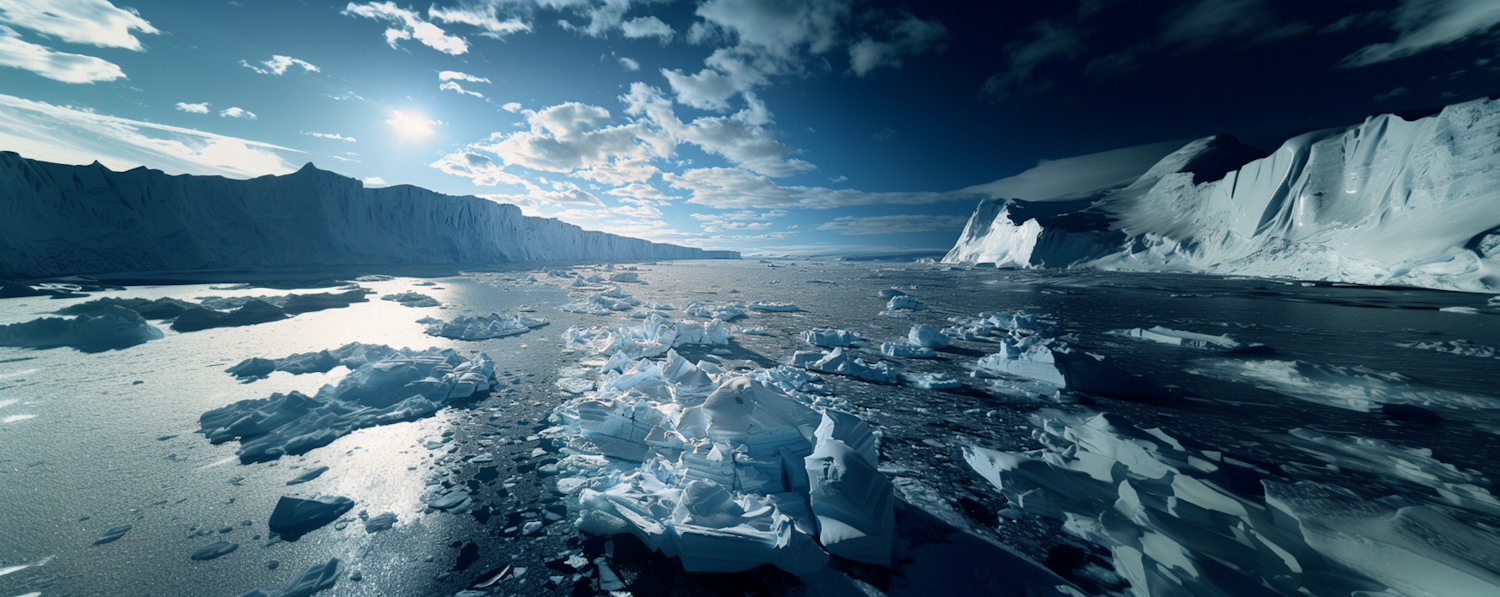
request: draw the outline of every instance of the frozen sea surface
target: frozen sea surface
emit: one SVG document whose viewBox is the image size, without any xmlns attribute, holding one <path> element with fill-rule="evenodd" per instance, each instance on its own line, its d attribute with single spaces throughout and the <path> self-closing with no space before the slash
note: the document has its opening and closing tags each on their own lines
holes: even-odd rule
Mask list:
<svg viewBox="0 0 1500 597">
<path fill-rule="evenodd" d="M 623 589 L 634 594 L 997 594 L 1065 585 L 1084 594 L 1131 594 L 1118 546 L 1086 540 L 1055 519 L 1013 500 L 965 460 L 966 448 L 1015 454 L 1044 448 L 1043 422 L 1109 413 L 1193 447 L 1194 453 L 1226 454 L 1267 474 L 1278 487 L 1315 487 L 1352 498 L 1320 499 L 1316 521 L 1370 520 L 1336 508 L 1355 499 L 1425 503 L 1479 536 L 1492 532 L 1494 479 L 1500 478 L 1500 371 L 1492 360 L 1423 346 L 1500 346 L 1499 308 L 1482 295 L 1168 275 L 956 269 L 916 264 L 724 261 L 640 264 L 622 290 L 640 304 L 598 315 L 556 309 L 600 296 L 607 285 L 572 286 L 575 279 L 626 273 L 597 265 L 554 266 L 431 278 L 367 279 L 358 283 L 381 296 L 420 292 L 441 306 L 415 308 L 380 299 L 249 326 L 180 333 L 155 320 L 164 338 L 113 350 L 0 348 L 0 595 L 240 595 L 252 589 L 334 581 L 326 595 L 593 594 Z M 878 468 L 897 490 L 893 567 L 837 560 L 823 572 L 796 577 L 769 566 L 735 574 L 691 573 L 627 535 L 605 538 L 578 532 L 554 473 L 565 454 L 550 414 L 575 395 L 558 387 L 559 379 L 591 379 L 608 359 L 565 347 L 559 335 L 572 326 L 637 326 L 653 306 L 696 304 L 692 309 L 659 311 L 676 321 L 704 324 L 717 312 L 737 320 L 729 345 L 677 346 L 682 357 L 739 373 L 790 365 L 808 329 L 848 330 L 869 343 L 844 349 L 853 357 L 889 364 L 906 379 L 952 379 L 961 386 L 943 391 L 824 373 L 801 391 L 863 419 L 880 435 Z M 352 342 L 485 353 L 496 362 L 496 391 L 414 421 L 360 429 L 300 456 L 246 465 L 235 459 L 235 442 L 212 446 L 197 431 L 200 414 L 229 404 L 297 390 L 310 395 L 350 372 L 345 368 L 296 376 L 279 370 L 249 384 L 223 371 L 244 360 L 332 350 Z M 882 343 L 908 341 L 914 324 L 944 330 L 989 311 L 1035 316 L 1068 342 L 1171 390 L 1156 398 L 1088 394 L 1016 378 L 972 375 L 980 358 L 1000 351 L 1000 336 L 954 339 L 928 359 L 889 358 L 880 353 Z M 315 290 L 275 290 L 287 284 L 139 286 L 76 300 L 25 298 L 0 300 L 0 325 L 30 321 L 78 301 L 101 297 L 183 299 L 340 291 L 334 276 Z M 355 503 L 347 514 L 292 541 L 270 540 L 267 522 L 281 497 L 346 496 Z M 428 336 L 419 319 L 482 315 L 519 312 L 554 324 L 527 334 L 473 341 Z M 1159 327 L 1268 346 L 1274 354 L 1215 353 L 1113 335 L 1109 331 Z M 1483 588 L 1497 555 L 1481 553 L 1465 572 Z M 1382 415 L 1381 402 L 1422 406 L 1437 418 Z M 889 310 L 893 287 L 927 308 Z M 1351 543 L 1325 534 L 1313 541 L 1345 557 Z M 1309 504 L 1308 492 L 1277 491 L 1278 503 Z M 797 311 L 755 309 L 755 304 L 796 304 Z M 1267 498 L 1248 489 L 1235 494 L 1257 505 Z"/>
</svg>

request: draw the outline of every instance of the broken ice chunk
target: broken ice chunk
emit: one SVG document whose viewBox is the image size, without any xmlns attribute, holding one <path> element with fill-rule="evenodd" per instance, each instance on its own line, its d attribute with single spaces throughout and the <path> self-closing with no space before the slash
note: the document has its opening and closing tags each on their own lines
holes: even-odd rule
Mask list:
<svg viewBox="0 0 1500 597">
<path fill-rule="evenodd" d="M 744 306 L 748 309 L 775 312 L 793 312 L 801 310 L 796 304 L 786 303 L 757 301 Z"/>
<path fill-rule="evenodd" d="M 757 335 L 763 336 L 770 335 L 764 328 L 758 327 L 751 327 L 734 325 L 730 328 L 732 332 L 736 334 Z"/>
<path fill-rule="evenodd" d="M 886 342 L 881 345 L 881 351 L 885 356 L 893 358 L 932 358 L 936 356 L 936 352 L 931 348 L 920 346 L 906 342 Z"/>
<path fill-rule="evenodd" d="M 639 279 L 638 274 L 631 272 L 624 272 L 611 275 L 609 280 L 613 282 L 638 283 Z"/>
<path fill-rule="evenodd" d="M 366 521 L 364 526 L 367 533 L 373 533 L 388 530 L 393 527 L 398 520 L 394 513 L 384 513 L 373 517 Z"/>
<path fill-rule="evenodd" d="M 414 292 L 406 292 L 404 293 L 386 295 L 379 298 L 382 300 L 395 302 L 403 306 L 416 308 L 441 306 L 441 303 L 429 296 Z"/>
<path fill-rule="evenodd" d="M 836 347 L 845 347 L 865 344 L 866 341 L 855 333 L 849 331 L 836 329 L 818 328 L 802 332 L 801 337 L 804 341 L 812 345 L 831 348 Z"/>
<path fill-rule="evenodd" d="M 894 496 L 892 484 L 865 457 L 842 441 L 820 438 L 816 450 L 805 461 L 810 483 L 809 493 L 812 512 L 817 516 L 820 543 L 829 553 L 859 562 L 888 566 L 894 529 Z"/>
<path fill-rule="evenodd" d="M 983 370 L 1042 381 L 1069 390 L 1109 394 L 1156 395 L 1161 390 L 1146 379 L 1128 376 L 1104 357 L 1081 351 L 1060 340 L 1032 335 L 1020 338 L 1008 337 L 1001 342 L 1001 352 L 982 357 L 976 365 Z"/>
<path fill-rule="evenodd" d="M 240 597 L 310 597 L 317 593 L 334 587 L 338 576 L 337 571 L 340 560 L 332 557 L 327 563 L 312 566 L 303 571 L 291 584 L 281 589 L 262 590 L 258 589 L 246 593 Z"/>
<path fill-rule="evenodd" d="M 436 497 L 428 501 L 427 504 L 431 508 L 439 510 L 446 510 L 455 508 L 470 498 L 466 492 L 459 490 L 453 490 Z"/>
<path fill-rule="evenodd" d="M 430 322 L 425 331 L 427 335 L 470 341 L 474 341 L 518 335 L 547 325 L 551 322 L 544 319 L 536 319 L 518 315 L 504 316 L 497 313 L 479 317 L 459 316 L 450 323 L 439 320 L 425 319 Z"/>
<path fill-rule="evenodd" d="M 313 480 L 317 478 L 330 469 L 326 466 L 320 466 L 307 471 L 287 482 L 286 485 L 294 485 L 304 483 Z"/>
<path fill-rule="evenodd" d="M 894 288 L 884 289 L 878 291 L 878 295 L 882 298 L 891 298 L 905 295 L 905 292 Z"/>
<path fill-rule="evenodd" d="M 286 319 L 288 315 L 280 308 L 265 301 L 252 299 L 232 311 L 227 312 L 201 307 L 191 307 L 176 318 L 171 327 L 175 331 L 186 332 L 223 327 L 238 327 Z"/>
<path fill-rule="evenodd" d="M 949 338 L 941 332 L 941 330 L 935 327 L 920 324 L 912 326 L 908 334 L 908 342 L 913 345 L 935 349 L 939 349 L 947 347 L 949 343 Z"/>
<path fill-rule="evenodd" d="M 109 543 L 119 539 L 132 529 L 132 525 L 123 525 L 110 528 L 98 539 L 94 543 L 94 545 L 100 545 Z"/>
<path fill-rule="evenodd" d="M 1122 336 L 1176 346 L 1208 350 L 1232 350 L 1240 347 L 1241 343 L 1225 335 L 1216 336 L 1169 329 L 1161 326 L 1156 326 L 1149 329 L 1136 328 L 1125 330 L 1115 330 L 1108 333 Z"/>
<path fill-rule="evenodd" d="M 903 379 L 911 385 L 925 389 L 953 389 L 962 387 L 962 383 L 948 374 L 943 372 L 938 372 L 916 375 L 903 375 Z"/>
<path fill-rule="evenodd" d="M 195 551 L 190 557 L 193 560 L 200 561 L 212 560 L 235 551 L 239 545 L 223 541 L 216 541 L 205 546 Z"/>
<path fill-rule="evenodd" d="M 849 376 L 876 383 L 895 384 L 899 378 L 897 372 L 887 363 L 869 363 L 857 358 L 851 358 L 845 354 L 841 347 L 828 352 L 795 352 L 792 365 L 806 369 Z"/>
<path fill-rule="evenodd" d="M 91 315 L 87 314 L 70 319 L 46 317 L 27 322 L 0 326 L 0 346 L 40 348 L 67 346 L 90 352 L 127 347 L 164 337 L 164 333 L 135 312 L 118 306 L 110 306 Z"/>
<path fill-rule="evenodd" d="M 272 513 L 269 522 L 270 531 L 279 535 L 285 540 L 292 541 L 337 519 L 353 507 L 353 501 L 346 497 L 329 495 L 311 499 L 305 499 L 282 496 Z"/>
<path fill-rule="evenodd" d="M 887 310 L 895 311 L 896 310 L 926 310 L 927 306 L 915 298 L 909 295 L 900 295 L 891 298 L 887 304 Z"/>
</svg>

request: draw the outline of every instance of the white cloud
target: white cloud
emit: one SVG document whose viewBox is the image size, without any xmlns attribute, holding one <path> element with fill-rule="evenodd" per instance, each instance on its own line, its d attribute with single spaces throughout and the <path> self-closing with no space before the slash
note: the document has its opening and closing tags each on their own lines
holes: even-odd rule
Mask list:
<svg viewBox="0 0 1500 597">
<path fill-rule="evenodd" d="M 435 5 L 429 7 L 428 14 L 431 19 L 450 24 L 458 23 L 474 26 L 484 30 L 480 35 L 496 39 L 501 39 L 512 34 L 532 31 L 532 26 L 519 18 L 510 18 L 502 21 L 497 17 L 495 5 L 474 5 L 442 8 Z"/>
<path fill-rule="evenodd" d="M 522 104 L 515 102 L 510 102 L 501 106 L 501 108 L 509 112 L 515 113 L 519 113 L 522 108 Z"/>
<path fill-rule="evenodd" d="M 316 137 L 346 142 L 357 142 L 353 137 L 346 137 L 336 133 L 328 133 L 306 132 L 304 134 Z"/>
<path fill-rule="evenodd" d="M 451 81 L 440 84 L 440 90 L 451 90 L 463 95 L 470 95 L 479 98 L 485 97 L 480 93 L 466 90 L 456 82 Z"/>
<path fill-rule="evenodd" d="M 847 181 L 848 177 L 844 175 L 837 176 L 828 178 L 829 183 L 838 183 Z"/>
<path fill-rule="evenodd" d="M 621 23 L 622 33 L 628 38 L 658 37 L 664 43 L 669 42 L 674 35 L 673 29 L 668 25 L 655 16 L 647 16 L 632 19 Z"/>
<path fill-rule="evenodd" d="M 176 174 L 212 174 L 240 178 L 291 172 L 296 169 L 276 152 L 299 152 L 284 147 L 189 129 L 101 115 L 84 109 L 60 106 L 0 94 L 0 145 L 30 158 L 61 163 L 87 164 L 96 160 L 113 169 L 122 170 L 144 165 Z"/>
<path fill-rule="evenodd" d="M 721 155 L 736 165 L 770 176 L 784 176 L 816 169 L 812 164 L 802 160 L 787 158 L 798 151 L 777 141 L 777 133 L 763 126 L 772 122 L 770 113 L 754 94 L 746 93 L 747 108 L 727 117 L 700 117 L 686 124 L 676 117 L 669 100 L 657 89 L 641 83 L 634 83 L 629 94 L 620 98 L 627 106 L 626 113 L 633 116 L 643 116 L 674 141 L 692 143 L 707 152 Z"/>
<path fill-rule="evenodd" d="M 449 174 L 471 179 L 474 184 L 480 186 L 494 186 L 502 184 L 511 185 L 524 188 L 532 192 L 540 192 L 540 188 L 533 183 L 516 175 L 504 171 L 502 167 L 494 163 L 489 157 L 473 152 L 461 152 L 448 155 L 428 165 Z"/>
<path fill-rule="evenodd" d="M 689 75 L 677 70 L 661 69 L 662 75 L 666 77 L 670 86 L 676 94 L 677 101 L 699 109 L 719 111 L 727 110 L 729 106 L 727 100 L 743 89 L 732 79 L 712 69 L 703 69 L 699 73 Z"/>
<path fill-rule="evenodd" d="M 768 208 L 802 208 L 823 209 L 863 205 L 924 204 L 958 200 L 973 200 L 977 195 L 965 191 L 947 192 L 891 192 L 875 193 L 845 189 L 830 189 L 822 187 L 781 186 L 769 178 L 744 170 L 732 168 L 704 168 L 685 171 L 681 174 L 665 173 L 661 177 L 673 187 L 690 191 L 692 195 L 686 202 L 723 209 Z"/>
<path fill-rule="evenodd" d="M 439 74 L 440 81 L 446 81 L 459 80 L 468 82 L 483 83 L 491 83 L 490 79 L 477 76 L 457 71 L 441 71 Z"/>
<path fill-rule="evenodd" d="M 696 9 L 696 14 L 706 22 L 737 39 L 740 47 L 747 51 L 785 58 L 802 51 L 812 54 L 820 54 L 832 48 L 838 39 L 840 29 L 839 22 L 848 16 L 851 4 L 842 0 L 788 0 L 780 2 L 766 2 L 754 0 L 707 0 Z"/>
<path fill-rule="evenodd" d="M 249 63 L 245 60 L 241 60 L 240 64 L 260 74 L 282 75 L 292 66 L 302 67 L 303 72 L 321 72 L 318 67 L 305 61 L 287 56 L 273 55 L 273 59 L 260 62 L 265 68 L 258 67 Z"/>
<path fill-rule="evenodd" d="M 16 32 L 8 27 L 0 26 L 0 65 L 28 70 L 47 78 L 62 82 L 79 84 L 120 79 L 126 76 L 118 65 L 95 57 L 55 51 L 47 47 L 21 40 Z"/>
<path fill-rule="evenodd" d="M 46 36 L 58 38 L 66 42 L 139 51 L 144 49 L 140 41 L 131 33 L 155 34 L 160 32 L 132 9 L 119 9 L 106 0 L 0 0 L 0 22 L 26 28 Z"/>
<path fill-rule="evenodd" d="M 884 66 L 900 68 L 903 57 L 924 53 L 938 44 L 947 36 L 947 29 L 938 21 L 925 21 L 907 13 L 901 21 L 887 23 L 887 39 L 883 42 L 867 36 L 849 48 L 851 65 L 850 70 L 857 76 L 864 76 L 875 69 Z"/>
<path fill-rule="evenodd" d="M 728 230 L 743 230 L 756 231 L 769 229 L 772 224 L 770 220 L 787 216 L 789 212 L 782 210 L 773 210 L 766 212 L 744 211 L 715 214 L 706 214 L 696 213 L 689 216 L 700 221 L 702 229 L 706 232 L 722 232 Z"/>
<path fill-rule="evenodd" d="M 632 183 L 625 186 L 609 190 L 607 193 L 621 198 L 625 200 L 649 201 L 654 203 L 665 204 L 680 197 L 669 196 L 652 186 L 640 183 Z"/>
<path fill-rule="evenodd" d="M 550 172 L 569 172 L 606 166 L 617 159 L 635 160 L 669 156 L 676 145 L 666 136 L 640 123 L 613 125 L 608 110 L 600 107 L 570 102 L 535 111 L 525 111 L 530 130 L 507 134 L 494 132 L 488 144 L 481 143 L 473 146 L 498 155 L 505 163 Z"/>
<path fill-rule="evenodd" d="M 350 2 L 341 14 L 356 16 L 394 23 L 397 27 L 388 28 L 385 33 L 387 43 L 393 48 L 398 48 L 397 41 L 412 39 L 439 51 L 452 55 L 463 55 L 468 49 L 468 43 L 460 37 L 448 34 L 445 30 L 427 21 L 418 13 L 398 7 L 394 2 L 370 2 L 362 5 Z"/>
<path fill-rule="evenodd" d="M 1144 145 L 1054 160 L 1042 160 L 1036 166 L 1016 175 L 991 182 L 966 188 L 962 192 L 1000 198 L 1042 201 L 1128 183 L 1147 171 L 1162 158 L 1183 146 L 1187 142 L 1179 140 Z"/>
<path fill-rule="evenodd" d="M 219 116 L 224 117 L 253 120 L 257 119 L 257 116 L 251 112 L 238 107 L 231 107 L 220 111 Z"/>
<path fill-rule="evenodd" d="M 955 229 L 961 229 L 968 219 L 960 216 L 943 216 L 914 214 L 865 217 L 844 216 L 836 218 L 817 227 L 817 230 L 836 231 L 843 235 L 864 235 L 901 234 Z"/>
<path fill-rule="evenodd" d="M 619 57 L 618 59 L 621 65 L 628 71 L 640 71 L 640 64 L 634 59 L 627 57 Z"/>
<path fill-rule="evenodd" d="M 190 104 L 182 102 L 176 103 L 176 110 L 192 113 L 205 114 L 209 113 L 209 103 Z"/>
<path fill-rule="evenodd" d="M 377 175 L 373 177 L 367 177 L 362 180 L 363 184 L 367 186 L 386 186 L 389 184 Z"/>
<path fill-rule="evenodd" d="M 345 157 L 337 155 L 332 155 L 332 157 L 341 161 L 357 163 L 363 163 L 359 160 Z"/>
<path fill-rule="evenodd" d="M 658 168 L 649 164 L 645 159 L 617 159 L 614 163 L 596 166 L 590 169 L 573 172 L 572 176 L 604 184 L 615 185 L 620 185 L 632 182 L 649 180 L 659 172 Z"/>
<path fill-rule="evenodd" d="M 1486 33 L 1500 23 L 1500 4 L 1491 0 L 1405 0 L 1394 12 L 1392 26 L 1398 36 L 1394 42 L 1378 43 L 1364 47 L 1344 58 L 1338 66 L 1342 68 L 1354 68 L 1406 57 L 1461 41 L 1472 36 Z"/>
</svg>

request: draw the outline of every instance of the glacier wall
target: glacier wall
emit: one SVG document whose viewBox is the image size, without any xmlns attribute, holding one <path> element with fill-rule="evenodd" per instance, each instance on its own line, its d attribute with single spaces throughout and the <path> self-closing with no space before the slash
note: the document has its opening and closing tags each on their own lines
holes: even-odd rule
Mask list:
<svg viewBox="0 0 1500 597">
<path fill-rule="evenodd" d="M 29 160 L 10 152 L 0 152 L 0 278 L 30 278 L 60 275 L 134 271 L 255 268 L 314 265 L 491 263 L 524 261 L 657 260 L 739 257 L 738 253 L 675 246 L 582 229 L 557 220 L 524 216 L 518 207 L 469 196 L 451 196 L 408 185 L 366 189 L 360 181 L 307 165 L 296 173 L 237 181 L 216 176 L 170 175 L 143 167 L 116 173 L 99 164 L 75 166 Z"/>
<path fill-rule="evenodd" d="M 1058 203 L 993 200 L 982 201 L 944 263 L 992 263 L 1000 267 L 1047 267 L 1200 272 L 1492 292 L 1500 291 L 1500 100 L 1480 99 L 1446 107 L 1440 113 L 1408 121 L 1397 115 L 1377 115 L 1356 126 L 1312 132 L 1288 140 L 1269 156 L 1224 135 L 1197 140 L 1168 156 L 1133 183 L 1089 200 Z"/>
</svg>

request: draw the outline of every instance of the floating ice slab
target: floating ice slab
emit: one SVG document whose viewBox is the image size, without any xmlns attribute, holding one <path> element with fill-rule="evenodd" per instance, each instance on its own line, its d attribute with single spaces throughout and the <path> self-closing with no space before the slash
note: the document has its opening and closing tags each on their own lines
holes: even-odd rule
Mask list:
<svg viewBox="0 0 1500 597">
<path fill-rule="evenodd" d="M 326 563 L 312 566 L 303 571 L 293 582 L 284 588 L 267 590 L 259 589 L 245 593 L 240 597 L 310 597 L 315 594 L 333 587 L 337 583 L 339 559 L 333 558 Z"/>
<path fill-rule="evenodd" d="M 740 326 L 736 325 L 730 327 L 731 331 L 736 334 L 740 334 L 766 336 L 771 334 L 764 329 L 765 328 L 757 327 Z"/>
<path fill-rule="evenodd" d="M 406 292 L 381 296 L 380 300 L 395 302 L 403 306 L 416 308 L 441 306 L 440 302 L 429 296 L 415 292 Z"/>
<path fill-rule="evenodd" d="M 371 362 L 378 361 L 396 354 L 397 351 L 387 346 L 356 343 L 351 343 L 337 349 L 320 351 L 313 353 L 297 353 L 281 359 L 270 359 L 255 357 L 243 361 L 225 371 L 237 377 L 243 378 L 267 376 L 274 371 L 282 371 L 298 375 L 309 373 L 326 373 L 339 366 L 343 366 L 352 370 Z"/>
<path fill-rule="evenodd" d="M 840 346 L 830 351 L 819 352 L 803 351 L 795 352 L 792 365 L 811 370 L 849 376 L 876 383 L 887 384 L 896 384 L 900 376 L 891 366 L 883 362 L 867 363 L 861 359 L 849 357 Z"/>
<path fill-rule="evenodd" d="M 286 319 L 288 315 L 280 308 L 261 300 L 250 300 L 232 311 L 224 312 L 208 308 L 198 307 L 189 308 L 175 319 L 171 327 L 174 331 L 185 332 L 224 327 L 238 327 Z"/>
<path fill-rule="evenodd" d="M 910 295 L 898 295 L 890 299 L 887 304 L 886 309 L 891 311 L 902 310 L 926 310 L 927 306 L 923 303 Z"/>
<path fill-rule="evenodd" d="M 451 322 L 445 322 L 441 320 L 430 320 L 425 332 L 429 335 L 454 339 L 473 341 L 517 335 L 548 325 L 550 322 L 544 319 L 536 319 L 519 315 L 504 316 L 496 313 L 478 317 L 459 316 Z"/>
<path fill-rule="evenodd" d="M 720 305 L 716 306 L 700 304 L 696 301 L 692 301 L 682 307 L 683 312 L 697 317 L 717 319 L 727 322 L 747 316 L 743 309 L 737 307 Z"/>
<path fill-rule="evenodd" d="M 60 309 L 56 313 L 63 315 L 95 314 L 103 311 L 110 306 L 117 306 L 134 311 L 149 320 L 167 319 L 177 317 L 195 304 L 172 298 L 163 298 L 152 300 L 141 298 L 122 298 L 106 297 L 95 300 L 76 304 Z"/>
<path fill-rule="evenodd" d="M 881 298 L 886 298 L 888 299 L 899 296 L 903 296 L 907 293 L 898 289 L 890 288 L 892 289 L 883 289 L 877 292 Z"/>
<path fill-rule="evenodd" d="M 428 500 L 427 505 L 433 509 L 442 510 L 452 509 L 460 505 L 469 500 L 469 496 L 466 492 L 459 490 L 452 490 Z"/>
<path fill-rule="evenodd" d="M 223 541 L 216 541 L 205 546 L 195 551 L 189 558 L 196 561 L 211 560 L 233 552 L 238 549 L 238 544 L 231 543 Z"/>
<path fill-rule="evenodd" d="M 797 304 L 772 302 L 761 302 L 757 301 L 745 305 L 746 308 L 754 310 L 776 312 L 795 312 L 800 310 Z"/>
<path fill-rule="evenodd" d="M 1084 352 L 1060 340 L 1036 335 L 1017 337 L 1008 337 L 1001 341 L 1001 352 L 982 357 L 976 365 L 980 370 L 1037 380 L 1068 390 L 1107 394 L 1150 395 L 1159 393 L 1160 389 L 1145 379 L 1127 375 L 1118 369 L 1105 357 Z"/>
<path fill-rule="evenodd" d="M 907 342 L 886 342 L 881 345 L 881 351 L 885 356 L 893 358 L 931 358 L 936 357 L 936 352 L 931 348 L 920 346 Z"/>
<path fill-rule="evenodd" d="M 316 479 L 329 470 L 328 466 L 321 466 L 309 470 L 299 475 L 291 480 L 287 481 L 286 485 L 294 485 L 308 482 Z"/>
<path fill-rule="evenodd" d="M 866 340 L 852 332 L 844 330 L 818 328 L 804 331 L 800 335 L 804 341 L 815 346 L 828 347 L 846 347 L 865 344 Z"/>
<path fill-rule="evenodd" d="M 1160 326 L 1156 326 L 1149 329 L 1136 328 L 1125 330 L 1115 330 L 1108 333 L 1122 336 L 1174 346 L 1207 350 L 1232 350 L 1240 347 L 1241 343 L 1225 335 L 1211 335 L 1175 330 Z"/>
<path fill-rule="evenodd" d="M 164 337 L 164 333 L 149 323 L 140 315 L 133 311 L 117 306 L 109 306 L 90 315 L 81 315 L 70 319 L 46 317 L 23 323 L 0 326 L 0 346 L 39 348 L 67 346 L 89 351 L 128 347 Z"/>
<path fill-rule="evenodd" d="M 298 392 L 274 394 L 269 398 L 241 401 L 210 411 L 200 417 L 201 432 L 214 444 L 236 439 L 242 443 L 237 452 L 242 463 L 273 460 L 287 454 L 300 454 L 330 443 L 355 429 L 388 424 L 429 416 L 448 404 L 489 390 L 493 386 L 494 364 L 483 353 L 466 360 L 451 349 L 417 351 L 403 348 L 380 360 L 362 364 L 334 385 L 325 385 L 312 398 Z"/>
<path fill-rule="evenodd" d="M 353 507 L 353 501 L 346 497 L 329 495 L 311 499 L 305 499 L 283 496 L 279 500 L 269 519 L 269 530 L 286 540 L 293 541 L 308 533 L 336 520 Z"/>
<path fill-rule="evenodd" d="M 397 516 L 393 513 L 385 513 L 372 517 L 365 521 L 364 529 L 368 533 L 374 533 L 391 529 L 398 521 Z"/>
<path fill-rule="evenodd" d="M 941 330 L 935 327 L 920 324 L 912 326 L 908 334 L 907 340 L 910 344 L 922 347 L 937 349 L 946 348 L 949 344 L 949 338 L 941 332 Z"/>
<path fill-rule="evenodd" d="M 1425 387 L 1398 373 L 1379 372 L 1362 366 L 1350 367 L 1311 364 L 1299 361 L 1218 359 L 1196 361 L 1190 373 L 1233 381 L 1246 382 L 1261 388 L 1319 404 L 1363 412 L 1378 412 L 1384 404 L 1417 406 L 1435 410 L 1483 410 L 1496 408 L 1494 398 L 1454 391 Z"/>
<path fill-rule="evenodd" d="M 609 277 L 609 280 L 613 282 L 634 283 L 640 282 L 638 274 L 631 272 L 615 273 Z"/>
<path fill-rule="evenodd" d="M 118 540 L 133 528 L 131 524 L 109 528 L 101 537 L 94 542 L 94 545 L 100 545 L 109 543 Z"/>
</svg>

